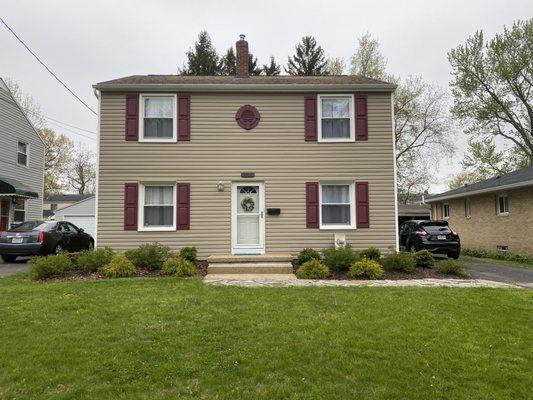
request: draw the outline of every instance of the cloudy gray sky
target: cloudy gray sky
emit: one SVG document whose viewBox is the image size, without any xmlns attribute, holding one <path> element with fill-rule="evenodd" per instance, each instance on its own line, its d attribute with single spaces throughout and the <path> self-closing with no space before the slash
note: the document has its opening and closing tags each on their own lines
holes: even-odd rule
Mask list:
<svg viewBox="0 0 533 400">
<path fill-rule="evenodd" d="M 533 16 L 533 0 L 484 1 L 480 0 L 446 1 L 419 0 L 403 1 L 322 1 L 270 0 L 265 2 L 200 0 L 193 1 L 133 0 L 98 1 L 50 0 L 45 1 L 3 0 L 0 15 L 17 33 L 83 100 L 96 110 L 97 102 L 91 87 L 93 83 L 132 74 L 174 74 L 185 59 L 185 53 L 196 39 L 199 31 L 206 28 L 220 54 L 234 43 L 240 33 L 246 34 L 252 52 L 265 64 L 271 54 L 280 62 L 285 63 L 288 55 L 293 53 L 295 43 L 304 35 L 313 34 L 329 56 L 339 56 L 348 60 L 355 50 L 357 37 L 368 31 L 380 41 L 383 53 L 388 58 L 388 71 L 398 76 L 419 75 L 448 89 L 450 70 L 446 54 L 479 28 L 491 36 L 516 20 Z M 44 70 L 4 27 L 0 25 L 0 76 L 13 78 L 40 103 L 45 116 L 96 132 L 96 117 L 81 105 Z M 466 139 L 458 132 L 459 150 L 453 160 L 445 161 L 439 168 L 439 180 L 431 189 L 444 189 L 443 180 L 458 169 Z M 50 127 L 94 149 L 97 142 L 50 123 Z"/>
</svg>

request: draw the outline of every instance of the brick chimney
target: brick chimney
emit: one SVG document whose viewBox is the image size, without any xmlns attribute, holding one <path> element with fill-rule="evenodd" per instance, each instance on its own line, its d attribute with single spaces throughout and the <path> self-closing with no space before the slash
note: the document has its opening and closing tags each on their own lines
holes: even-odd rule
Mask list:
<svg viewBox="0 0 533 400">
<path fill-rule="evenodd" d="M 239 34 L 240 39 L 236 43 L 236 76 L 242 78 L 248 78 L 248 62 L 249 56 L 248 43 L 245 39 L 245 34 Z"/>
</svg>

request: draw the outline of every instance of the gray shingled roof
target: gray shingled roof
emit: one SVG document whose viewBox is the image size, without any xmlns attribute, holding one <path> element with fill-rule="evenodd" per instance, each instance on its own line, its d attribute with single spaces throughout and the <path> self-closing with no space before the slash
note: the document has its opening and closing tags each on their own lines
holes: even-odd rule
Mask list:
<svg viewBox="0 0 533 400">
<path fill-rule="evenodd" d="M 491 192 L 505 189 L 509 187 L 533 186 L 533 167 L 529 167 L 506 174 L 498 176 L 482 181 L 455 189 L 439 194 L 426 197 L 426 201 L 428 202 L 447 199 L 449 198 L 462 197 L 479 192 Z"/>
</svg>

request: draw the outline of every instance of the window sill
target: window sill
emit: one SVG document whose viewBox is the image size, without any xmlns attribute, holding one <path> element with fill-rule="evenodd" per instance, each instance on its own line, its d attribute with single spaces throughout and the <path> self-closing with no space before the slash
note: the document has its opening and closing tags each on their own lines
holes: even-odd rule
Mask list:
<svg viewBox="0 0 533 400">
<path fill-rule="evenodd" d="M 322 230 L 353 230 L 357 229 L 356 226 L 350 225 L 351 226 L 345 225 L 321 225 L 319 229 Z"/>
<path fill-rule="evenodd" d="M 159 139 L 153 139 L 139 138 L 138 142 L 149 143 L 173 143 L 177 142 L 177 138 Z"/>
<path fill-rule="evenodd" d="M 138 230 L 140 232 L 165 232 L 176 231 L 176 227 L 172 226 L 173 227 L 168 226 L 170 227 L 139 227 Z"/>
<path fill-rule="evenodd" d="M 350 143 L 355 142 L 355 140 L 354 138 L 344 139 L 325 139 L 319 138 L 318 141 L 320 143 Z"/>
<path fill-rule="evenodd" d="M 509 216 L 509 212 L 505 212 L 507 213 L 498 213 L 497 216 L 500 217 L 507 217 Z"/>
</svg>

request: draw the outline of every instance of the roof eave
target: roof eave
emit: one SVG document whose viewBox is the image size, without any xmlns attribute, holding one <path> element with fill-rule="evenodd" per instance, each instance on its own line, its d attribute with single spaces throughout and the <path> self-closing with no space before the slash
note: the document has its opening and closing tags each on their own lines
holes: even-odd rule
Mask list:
<svg viewBox="0 0 533 400">
<path fill-rule="evenodd" d="M 488 188 L 476 190 L 469 191 L 460 193 L 447 195 L 444 193 L 440 195 L 437 195 L 434 197 L 424 199 L 426 203 L 432 203 L 440 201 L 471 196 L 481 194 L 499 192 L 512 189 L 516 189 L 529 186 L 533 186 L 533 179 L 530 180 L 504 185 Z"/>
</svg>

